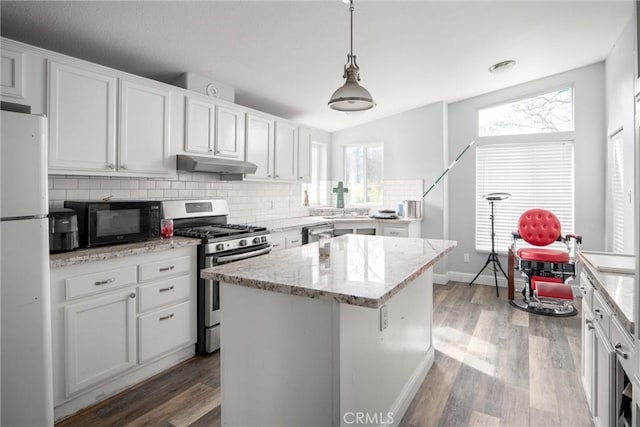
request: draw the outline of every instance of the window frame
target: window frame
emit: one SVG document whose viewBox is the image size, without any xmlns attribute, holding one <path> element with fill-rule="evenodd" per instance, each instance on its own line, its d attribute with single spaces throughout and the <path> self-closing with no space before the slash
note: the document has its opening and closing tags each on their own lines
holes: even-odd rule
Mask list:
<svg viewBox="0 0 640 427">
<path fill-rule="evenodd" d="M 317 200 L 311 200 L 311 196 L 309 199 L 309 206 L 321 206 L 326 204 L 326 188 L 321 188 L 324 181 L 326 187 L 328 182 L 329 145 L 324 142 L 313 140 L 311 142 L 310 154 L 311 158 L 311 181 L 303 185 L 303 190 L 309 191 L 313 187 L 317 196 Z M 313 153 L 314 149 L 320 150 L 316 164 L 314 166 L 313 157 Z M 314 182 L 314 168 L 317 168 L 318 172 L 318 178 L 317 182 Z"/>
<path fill-rule="evenodd" d="M 573 199 L 572 214 L 575 227 L 576 215 L 575 209 L 576 197 L 576 172 L 575 168 L 576 150 L 578 146 L 576 139 L 576 92 L 574 83 L 567 83 L 565 84 L 559 84 L 535 91 L 525 93 L 503 100 L 477 107 L 475 113 L 475 127 L 476 143 L 478 147 L 488 145 L 511 144 L 531 144 L 551 142 L 569 142 L 573 144 L 573 163 L 572 167 L 573 177 Z M 568 88 L 572 89 L 572 114 L 573 130 L 569 131 L 528 133 L 519 134 L 480 136 L 480 110 L 499 106 L 527 99 Z M 474 185 L 476 189 L 474 193 L 474 248 L 477 253 L 489 254 L 492 249 L 478 249 L 477 245 L 478 213 L 478 199 L 477 188 L 478 170 L 474 170 Z M 496 248 L 496 252 L 505 256 L 507 252 Z M 573 232 L 573 230 L 563 230 L 563 233 Z M 514 223 L 514 229 L 518 226 Z"/>
<path fill-rule="evenodd" d="M 563 139 L 568 138 L 573 139 L 573 135 L 575 134 L 576 124 L 575 100 L 576 94 L 574 83 L 568 83 L 555 85 L 535 91 L 525 93 L 503 100 L 477 107 L 475 113 L 475 134 L 478 142 L 480 139 L 493 138 L 529 137 L 543 135 L 553 135 Z M 480 136 L 480 111 L 524 100 L 530 98 L 534 98 L 548 93 L 560 91 L 564 89 L 571 89 L 572 93 L 572 116 L 573 130 L 569 131 L 551 132 L 538 132 L 504 135 L 494 135 Z M 566 137 L 564 135 L 571 135 Z"/>
<path fill-rule="evenodd" d="M 383 152 L 383 156 L 382 163 L 383 167 L 382 180 L 384 183 L 384 143 L 381 141 L 371 141 L 373 142 L 360 143 L 344 144 L 341 146 L 343 163 L 342 168 L 342 174 L 345 185 L 348 188 L 346 181 L 347 174 L 346 167 L 346 149 L 352 147 L 363 148 L 364 152 L 363 160 L 364 178 L 364 201 L 361 203 L 356 203 L 350 200 L 350 205 L 355 206 L 360 206 L 365 207 L 369 206 L 374 207 L 381 207 L 384 203 L 384 193 L 381 201 L 379 203 L 375 203 L 368 201 L 367 192 L 368 185 L 367 168 L 367 161 L 366 150 L 369 148 L 381 148 Z"/>
</svg>

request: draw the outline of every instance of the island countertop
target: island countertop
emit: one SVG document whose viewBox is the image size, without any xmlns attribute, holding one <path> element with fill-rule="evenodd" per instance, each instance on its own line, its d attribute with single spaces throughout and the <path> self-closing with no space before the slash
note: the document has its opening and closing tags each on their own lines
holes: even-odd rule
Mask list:
<svg viewBox="0 0 640 427">
<path fill-rule="evenodd" d="M 456 241 L 378 236 L 354 235 L 350 234 L 331 239 L 331 254 L 320 258 L 318 242 L 203 270 L 200 274 L 202 278 L 280 293 L 303 296 L 372 308 L 378 308 L 416 278 L 422 274 L 456 246 Z"/>
</svg>

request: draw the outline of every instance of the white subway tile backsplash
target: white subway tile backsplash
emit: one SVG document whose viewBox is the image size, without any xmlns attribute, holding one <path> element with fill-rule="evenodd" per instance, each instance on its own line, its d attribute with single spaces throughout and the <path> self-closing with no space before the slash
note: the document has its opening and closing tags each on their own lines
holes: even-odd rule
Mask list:
<svg viewBox="0 0 640 427">
<path fill-rule="evenodd" d="M 229 203 L 231 212 L 229 218 L 229 222 L 259 224 L 262 220 L 290 217 L 306 216 L 310 213 L 308 208 L 301 206 L 302 201 L 301 192 L 301 183 L 236 182 L 220 181 L 218 175 L 186 172 L 178 175 L 177 179 L 145 179 L 110 177 L 68 176 L 52 175 L 49 179 L 49 207 L 62 207 L 64 200 L 77 199 L 99 200 L 110 197 L 114 199 L 150 199 L 157 200 L 181 198 L 214 198 L 226 199 Z"/>
<path fill-rule="evenodd" d="M 93 179 L 79 179 L 78 182 L 78 188 L 81 189 L 97 189 L 101 188 L 101 183 L 99 180 Z"/>
<path fill-rule="evenodd" d="M 65 199 L 68 200 L 85 200 L 90 198 L 90 190 L 86 189 L 68 189 L 70 190 L 66 190 L 66 195 Z"/>
<path fill-rule="evenodd" d="M 130 179 L 128 180 L 121 180 L 120 183 L 120 188 L 125 189 L 138 189 L 139 187 L 139 180 Z"/>
<path fill-rule="evenodd" d="M 78 187 L 78 180 L 74 178 L 54 178 L 53 181 L 53 188 L 56 189 L 77 189 Z"/>
</svg>

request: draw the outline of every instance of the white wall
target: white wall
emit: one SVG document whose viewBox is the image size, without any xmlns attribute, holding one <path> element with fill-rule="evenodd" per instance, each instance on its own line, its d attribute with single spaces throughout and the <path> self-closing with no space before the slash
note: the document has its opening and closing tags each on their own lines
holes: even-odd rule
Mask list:
<svg viewBox="0 0 640 427">
<path fill-rule="evenodd" d="M 384 144 L 384 181 L 423 180 L 426 189 L 441 174 L 445 166 L 445 129 L 446 105 L 443 101 L 436 103 L 351 128 L 334 132 L 332 138 L 331 164 L 333 169 L 330 176 L 335 180 L 343 180 L 343 151 L 342 146 L 350 144 L 380 142 Z M 442 182 L 424 200 L 423 211 L 422 236 L 426 238 L 444 238 L 444 186 Z M 401 199 L 385 207 L 394 209 Z"/>
<path fill-rule="evenodd" d="M 627 25 L 611 51 L 605 62 L 606 112 L 607 134 L 608 136 L 622 128 L 622 138 L 624 149 L 624 176 L 625 194 L 629 195 L 625 207 L 624 220 L 626 232 L 623 253 L 633 253 L 635 241 L 634 222 L 634 208 L 635 204 L 634 189 L 634 144 L 635 140 L 634 129 L 634 66 L 636 43 L 636 21 L 634 16 Z M 607 250 L 613 250 L 610 246 L 613 222 L 611 209 L 607 209 L 606 216 L 606 234 Z M 607 194 L 606 205 L 610 208 L 613 202 L 611 195 Z"/>
<path fill-rule="evenodd" d="M 471 139 L 477 139 L 477 110 L 482 107 L 542 92 L 549 89 L 556 89 L 563 85 L 572 85 L 574 89 L 575 115 L 575 231 L 584 236 L 583 250 L 604 250 L 605 160 L 606 153 L 604 63 L 598 63 L 585 67 L 451 104 L 448 112 L 449 154 L 452 159 Z M 477 253 L 474 248 L 475 218 L 475 149 L 464 163 L 450 174 L 448 183 L 449 193 L 448 212 L 449 238 L 458 241 L 458 246 L 448 257 L 449 271 L 469 274 L 469 280 L 482 268 L 487 257 L 487 253 Z M 463 253 L 470 253 L 470 263 L 463 263 Z M 466 280 L 465 274 L 457 276 L 457 280 Z M 503 268 L 507 260 L 503 257 Z"/>
</svg>

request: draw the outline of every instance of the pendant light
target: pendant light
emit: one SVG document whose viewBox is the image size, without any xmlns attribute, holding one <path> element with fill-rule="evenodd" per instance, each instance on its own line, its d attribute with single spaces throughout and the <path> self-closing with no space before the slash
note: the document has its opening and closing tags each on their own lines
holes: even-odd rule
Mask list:
<svg viewBox="0 0 640 427">
<path fill-rule="evenodd" d="M 343 76 L 346 80 L 345 84 L 336 90 L 331 97 L 328 104 L 333 110 L 348 112 L 369 110 L 376 105 L 369 91 L 360 85 L 359 68 L 356 62 L 356 57 L 353 53 L 353 0 L 349 0 L 351 39 L 350 52 L 347 56 L 348 60 L 344 67 L 344 71 Z"/>
</svg>

